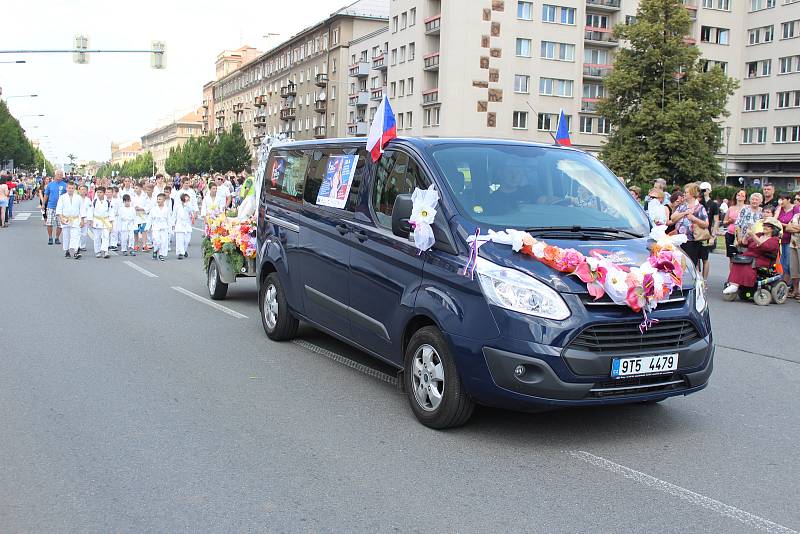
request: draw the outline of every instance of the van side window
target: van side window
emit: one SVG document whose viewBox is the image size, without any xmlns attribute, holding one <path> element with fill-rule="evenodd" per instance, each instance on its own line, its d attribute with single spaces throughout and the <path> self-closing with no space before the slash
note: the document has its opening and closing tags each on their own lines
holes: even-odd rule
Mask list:
<svg viewBox="0 0 800 534">
<path fill-rule="evenodd" d="M 372 204 L 378 224 L 387 228 L 391 228 L 391 216 L 395 201 L 399 194 L 411 194 L 416 187 L 427 188 L 428 184 L 419 167 L 415 161 L 407 155 L 401 152 L 387 150 L 378 162 L 372 194 Z"/>
<path fill-rule="evenodd" d="M 270 194 L 282 198 L 298 203 L 302 200 L 305 177 L 310 157 L 301 150 L 282 150 L 272 157 L 268 163 L 267 174 L 265 184 Z"/>
<path fill-rule="evenodd" d="M 338 148 L 323 148 L 306 151 L 309 155 L 310 159 L 303 198 L 306 203 L 344 209 L 348 211 L 355 211 L 358 194 L 363 177 L 368 154 L 365 150 Z M 320 189 L 327 193 L 327 198 L 321 201 L 320 196 Z M 342 201 L 344 205 L 340 208 Z"/>
</svg>

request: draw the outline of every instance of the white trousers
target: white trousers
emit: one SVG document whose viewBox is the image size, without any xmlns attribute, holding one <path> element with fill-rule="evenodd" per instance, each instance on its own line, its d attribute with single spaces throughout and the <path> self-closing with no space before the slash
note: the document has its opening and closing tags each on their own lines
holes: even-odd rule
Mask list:
<svg viewBox="0 0 800 534">
<path fill-rule="evenodd" d="M 175 232 L 176 254 L 181 255 L 185 255 L 188 247 L 191 236 L 191 231 L 187 232 Z"/>
<path fill-rule="evenodd" d="M 133 230 L 123 231 L 118 231 L 119 235 L 119 244 L 121 251 L 128 251 L 128 249 L 134 247 L 134 234 Z"/>
<path fill-rule="evenodd" d="M 108 251 L 110 234 L 109 230 L 105 228 L 92 228 L 93 237 L 94 245 L 94 250 L 95 254 L 102 252 L 104 253 Z"/>
<path fill-rule="evenodd" d="M 115 246 L 119 245 L 120 240 L 120 236 L 121 232 L 115 225 L 110 232 L 109 237 L 109 246 Z"/>
<path fill-rule="evenodd" d="M 168 253 L 169 245 L 169 232 L 167 228 L 155 230 L 153 228 L 150 233 L 152 237 L 153 246 L 154 250 L 158 255 L 166 257 Z"/>
<path fill-rule="evenodd" d="M 80 229 L 80 248 L 81 248 L 85 249 L 86 247 L 88 234 L 88 225 L 84 225 L 84 227 Z"/>
<path fill-rule="evenodd" d="M 80 245 L 81 229 L 77 227 L 67 226 L 62 226 L 62 235 L 61 237 L 64 251 L 76 252 Z"/>
</svg>

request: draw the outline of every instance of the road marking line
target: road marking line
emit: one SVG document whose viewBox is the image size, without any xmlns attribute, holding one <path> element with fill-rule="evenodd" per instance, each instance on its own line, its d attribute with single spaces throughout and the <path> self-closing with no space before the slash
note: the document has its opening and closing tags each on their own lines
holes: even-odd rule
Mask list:
<svg viewBox="0 0 800 534">
<path fill-rule="evenodd" d="M 715 512 L 723 516 L 728 517 L 755 528 L 773 534 L 800 534 L 796 531 L 740 509 L 673 484 L 584 451 L 567 451 L 571 456 L 606 470 L 642 484 L 683 499 L 695 505 Z"/>
<path fill-rule="evenodd" d="M 171 288 L 191 298 L 207 305 L 233 317 L 243 319 L 247 319 L 248 317 L 238 312 L 217 303 L 209 299 L 200 296 L 179 286 L 173 286 Z"/>
<path fill-rule="evenodd" d="M 117 252 L 113 251 L 109 251 L 109 254 L 113 256 L 119 256 L 119 254 Z"/>
<path fill-rule="evenodd" d="M 24 212 L 22 213 L 15 213 L 12 220 L 15 221 L 26 221 L 31 217 L 31 213 Z"/>
<path fill-rule="evenodd" d="M 310 351 L 323 356 L 343 365 L 388 383 L 394 386 L 398 386 L 398 381 L 397 377 L 382 372 L 360 363 L 354 361 L 341 355 L 303 340 L 296 339 L 291 342 Z"/>
<path fill-rule="evenodd" d="M 122 262 L 137 271 L 149 277 L 154 278 L 158 277 L 159 276 L 141 267 L 130 261 L 127 260 Z"/>
<path fill-rule="evenodd" d="M 200 231 L 198 232 L 204 233 L 204 230 L 199 228 L 193 227 L 192 226 L 193 230 Z"/>
</svg>

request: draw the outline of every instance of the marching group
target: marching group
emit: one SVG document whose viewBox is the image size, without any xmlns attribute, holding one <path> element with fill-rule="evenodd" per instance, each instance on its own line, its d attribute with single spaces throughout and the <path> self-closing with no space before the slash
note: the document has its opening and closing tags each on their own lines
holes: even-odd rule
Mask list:
<svg viewBox="0 0 800 534">
<path fill-rule="evenodd" d="M 150 252 L 154 260 L 166 261 L 172 243 L 179 260 L 187 258 L 195 221 L 217 214 L 236 204 L 236 193 L 245 179 L 217 174 L 207 185 L 204 179 L 194 181 L 188 176 L 177 176 L 173 185 L 167 184 L 163 175 L 157 175 L 154 180 L 135 181 L 127 176 L 117 184 L 108 179 L 97 178 L 85 183 L 79 176 L 67 181 L 63 171 L 58 170 L 52 182 L 46 178 L 41 185 L 40 198 L 44 220 L 48 235 L 48 245 L 62 245 L 65 258 L 80 259 L 86 248 L 91 233 L 95 258 L 110 258 L 109 251 L 119 251 L 124 256 L 134 256 L 139 252 Z"/>
<path fill-rule="evenodd" d="M 657 180 L 644 200 L 644 206 L 653 224 L 667 224 L 668 231 L 685 235 L 687 240 L 682 247 L 704 278 L 708 278 L 710 253 L 716 249 L 718 236 L 724 236 L 725 252 L 729 260 L 729 275 L 723 294 L 734 294 L 742 287 L 752 287 L 756 284 L 757 269 L 775 267 L 789 287 L 789 296 L 800 301 L 800 193 L 788 192 L 777 193 L 773 184 L 765 184 L 761 192 L 748 193 L 743 189 L 737 191 L 734 199 L 712 200 L 712 186 L 707 182 L 691 184 L 667 192 L 665 180 Z M 637 198 L 640 191 L 632 188 L 631 193 Z"/>
</svg>

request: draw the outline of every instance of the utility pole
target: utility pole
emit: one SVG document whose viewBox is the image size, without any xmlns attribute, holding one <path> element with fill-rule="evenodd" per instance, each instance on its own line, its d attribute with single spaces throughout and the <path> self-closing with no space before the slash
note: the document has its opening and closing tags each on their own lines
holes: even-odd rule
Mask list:
<svg viewBox="0 0 800 534">
<path fill-rule="evenodd" d="M 145 53 L 150 54 L 151 63 L 151 67 L 158 70 L 166 68 L 166 58 L 165 43 L 162 41 L 152 41 L 150 49 L 89 49 L 89 37 L 85 35 L 75 35 L 73 42 L 73 47 L 68 49 L 32 49 L 10 50 L 0 50 L 0 54 L 46 54 L 69 53 L 73 55 L 73 61 L 78 64 L 89 64 L 89 53 Z"/>
<path fill-rule="evenodd" d="M 732 127 L 726 125 L 725 129 L 726 135 L 726 149 L 724 167 L 724 185 L 727 186 L 728 172 L 729 145 L 730 135 L 731 135 Z"/>
</svg>

